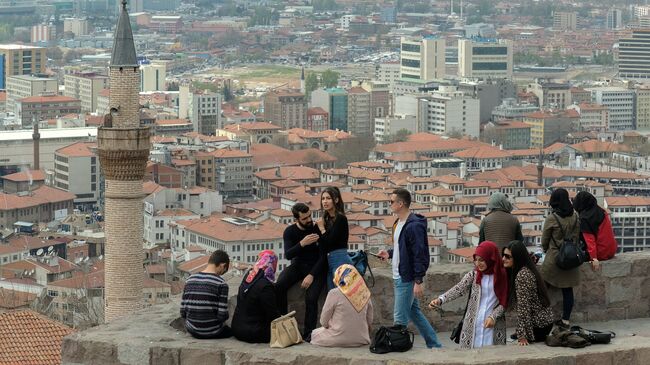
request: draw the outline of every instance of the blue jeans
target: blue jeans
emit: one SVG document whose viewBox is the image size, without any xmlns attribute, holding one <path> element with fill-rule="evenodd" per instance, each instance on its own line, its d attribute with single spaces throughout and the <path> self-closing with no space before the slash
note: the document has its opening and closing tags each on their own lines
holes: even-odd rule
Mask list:
<svg viewBox="0 0 650 365">
<path fill-rule="evenodd" d="M 418 302 L 413 293 L 415 281 L 404 282 L 400 279 L 394 279 L 394 324 L 407 326 L 411 320 L 425 340 L 427 348 L 438 348 L 442 346 L 438 339 L 435 331 L 420 309 Z"/>
<path fill-rule="evenodd" d="M 353 265 L 350 257 L 346 249 L 339 249 L 331 251 L 327 255 L 328 265 L 328 269 L 327 280 L 328 290 L 332 290 L 335 286 L 333 282 L 334 274 L 339 266 L 344 264 L 348 264 Z"/>
</svg>

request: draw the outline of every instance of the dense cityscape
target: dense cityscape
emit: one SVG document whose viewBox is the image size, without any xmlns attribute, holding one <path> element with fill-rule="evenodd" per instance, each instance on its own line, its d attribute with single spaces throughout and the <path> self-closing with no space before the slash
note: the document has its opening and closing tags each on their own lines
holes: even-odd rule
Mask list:
<svg viewBox="0 0 650 365">
<path fill-rule="evenodd" d="M 582 191 L 590 192 L 610 215 L 619 253 L 650 249 L 650 4 L 628 1 L 501 1 L 497 0 L 403 1 L 298 0 L 294 1 L 206 0 L 105 0 L 0 0 L 0 315 L 28 308 L 57 323 L 60 343 L 63 335 L 101 324 L 118 315 L 104 311 L 112 283 L 134 266 L 108 267 L 104 258 L 122 246 L 125 261 L 134 256 L 142 306 L 170 303 L 182 293 L 186 278 L 205 269 L 214 250 L 227 251 L 232 267 L 225 277 L 238 280 L 265 249 L 278 253 L 278 273 L 291 263 L 284 255 L 283 231 L 295 220 L 291 208 L 297 203 L 306 203 L 315 222 L 322 218 L 321 193 L 330 186 L 340 190 L 349 226 L 348 250 L 376 253 L 393 246 L 391 195 L 396 188 L 406 188 L 412 195 L 411 211 L 426 216 L 430 265 L 471 263 L 491 195 L 497 192 L 507 194 L 529 252 L 542 254 L 542 233 L 552 191 L 563 187 L 571 197 Z M 132 239 L 131 232 L 142 232 L 141 244 L 117 246 Z"/>
</svg>

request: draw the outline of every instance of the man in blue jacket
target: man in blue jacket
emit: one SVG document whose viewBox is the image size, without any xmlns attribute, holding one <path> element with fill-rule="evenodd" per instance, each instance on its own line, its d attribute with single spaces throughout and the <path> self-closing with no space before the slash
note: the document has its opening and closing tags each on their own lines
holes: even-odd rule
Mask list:
<svg viewBox="0 0 650 365">
<path fill-rule="evenodd" d="M 398 218 L 393 226 L 393 249 L 383 250 L 378 254 L 382 260 L 392 259 L 392 268 L 394 283 L 394 323 L 406 326 L 409 321 L 413 322 L 424 339 L 428 348 L 437 348 L 442 347 L 435 331 L 420 309 L 417 299 L 423 296 L 423 280 L 429 265 L 429 254 L 426 218 L 421 215 L 410 212 L 411 196 L 408 190 L 399 188 L 393 191 L 390 202 L 392 211 Z"/>
</svg>

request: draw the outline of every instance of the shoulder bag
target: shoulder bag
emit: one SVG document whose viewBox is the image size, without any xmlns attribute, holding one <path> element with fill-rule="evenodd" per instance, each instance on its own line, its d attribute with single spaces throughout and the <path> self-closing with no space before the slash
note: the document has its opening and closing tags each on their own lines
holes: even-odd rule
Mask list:
<svg viewBox="0 0 650 365">
<path fill-rule="evenodd" d="M 471 285 L 470 283 L 470 288 L 466 306 L 463 316 L 457 325 L 452 331 L 450 337 L 451 340 L 457 344 L 459 344 L 465 316 L 467 312 L 469 302 L 471 298 L 472 288 L 474 280 L 473 279 Z"/>
<path fill-rule="evenodd" d="M 271 322 L 271 329 L 270 348 L 284 348 L 303 342 L 302 337 L 299 330 L 297 322 L 294 316 L 296 312 L 292 310 L 292 312 L 277 318 Z"/>
<path fill-rule="evenodd" d="M 395 326 L 388 327 L 382 326 L 376 333 L 370 347 L 370 352 L 378 354 L 382 354 L 392 352 L 406 352 L 412 348 L 414 341 L 414 333 L 408 330 L 406 326 L 400 325 L 393 325 Z"/>
</svg>

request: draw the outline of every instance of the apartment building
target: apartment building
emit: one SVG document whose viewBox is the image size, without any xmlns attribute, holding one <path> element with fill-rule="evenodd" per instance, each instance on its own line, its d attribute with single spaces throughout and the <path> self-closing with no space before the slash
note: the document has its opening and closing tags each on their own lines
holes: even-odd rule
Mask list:
<svg viewBox="0 0 650 365">
<path fill-rule="evenodd" d="M 513 43 L 509 40 L 503 40 L 476 38 L 474 39 L 460 39 L 458 42 L 459 53 L 458 58 L 458 76 L 464 78 L 490 79 L 495 78 L 500 78 L 511 79 L 513 71 Z"/>
<path fill-rule="evenodd" d="M 109 79 L 107 76 L 98 74 L 93 72 L 88 72 L 86 73 L 74 73 L 64 75 L 64 95 L 70 97 L 78 99 L 81 101 L 81 110 L 84 112 L 93 113 L 98 112 L 98 98 L 103 89 L 109 89 Z"/>
<path fill-rule="evenodd" d="M 13 44 L 2 44 L 0 47 L 0 64 L 4 65 L 0 69 L 0 89 L 5 89 L 7 86 L 6 81 L 9 76 L 18 75 L 22 75 L 41 74 L 45 72 L 47 59 L 46 52 L 46 48 L 32 46 Z"/>
<path fill-rule="evenodd" d="M 291 91 L 271 91 L 264 96 L 264 116 L 265 120 L 279 126 L 283 129 L 300 128 L 304 128 L 306 122 L 308 103 L 304 93 Z"/>
<path fill-rule="evenodd" d="M 54 186 L 75 195 L 74 201 L 75 205 L 84 208 L 91 208 L 98 203 L 102 195 L 103 187 L 103 178 L 101 175 L 100 163 L 96 153 L 97 142 L 77 142 L 67 146 L 56 150 L 54 154 Z"/>
<path fill-rule="evenodd" d="M 445 39 L 431 36 L 422 38 L 412 38 L 402 37 L 400 47 L 400 78 L 423 81 L 427 81 L 445 78 L 445 52 L 446 46 Z"/>
</svg>

